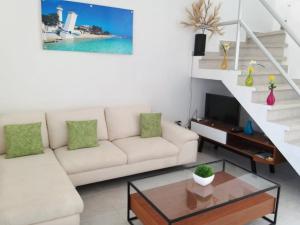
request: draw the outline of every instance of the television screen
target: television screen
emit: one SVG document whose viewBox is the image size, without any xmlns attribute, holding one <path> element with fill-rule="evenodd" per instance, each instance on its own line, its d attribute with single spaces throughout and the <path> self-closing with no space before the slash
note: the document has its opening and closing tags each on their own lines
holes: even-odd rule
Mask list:
<svg viewBox="0 0 300 225">
<path fill-rule="evenodd" d="M 206 119 L 223 122 L 229 124 L 236 126 L 240 125 L 239 124 L 240 112 L 240 105 L 238 101 L 235 98 L 231 97 L 224 96 L 212 94 L 206 94 L 205 113 L 205 119 Z"/>
</svg>

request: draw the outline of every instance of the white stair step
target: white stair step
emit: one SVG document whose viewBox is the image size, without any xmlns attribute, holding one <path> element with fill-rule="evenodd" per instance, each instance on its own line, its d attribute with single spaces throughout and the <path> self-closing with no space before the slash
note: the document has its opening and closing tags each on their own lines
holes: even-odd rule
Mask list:
<svg viewBox="0 0 300 225">
<path fill-rule="evenodd" d="M 291 118 L 280 120 L 272 121 L 272 122 L 288 127 L 288 130 L 295 130 L 300 129 L 300 117 L 293 117 L 295 118 Z"/>
<path fill-rule="evenodd" d="M 291 141 L 287 141 L 287 143 L 300 147 L 300 139 L 298 139 Z"/>
<path fill-rule="evenodd" d="M 278 90 L 276 91 L 275 92 L 275 97 L 278 101 L 285 100 L 289 100 L 300 99 L 299 95 L 293 90 Z M 266 100 L 269 94 L 269 91 L 254 91 L 252 95 L 252 101 L 255 103 L 264 103 Z"/>
<path fill-rule="evenodd" d="M 283 31 L 272 31 L 274 32 L 262 33 L 255 33 L 256 36 L 262 43 L 267 44 L 273 43 L 280 44 L 285 44 L 286 36 L 285 32 Z M 250 43 L 254 43 L 254 42 L 251 37 L 248 37 L 247 40 Z"/>
<path fill-rule="evenodd" d="M 272 36 L 272 37 L 280 35 L 285 35 L 285 31 L 281 30 L 276 30 L 278 31 L 263 32 L 254 32 L 255 34 L 258 38 Z"/>
<path fill-rule="evenodd" d="M 280 85 L 287 84 L 287 82 L 285 78 L 281 75 L 279 74 L 275 74 L 278 72 L 274 72 L 270 71 L 269 73 L 263 74 L 254 74 L 253 76 L 254 82 L 254 86 L 261 85 L 267 85 L 269 80 L 268 81 L 269 74 L 274 74 L 274 77 L 275 75 L 277 85 Z M 238 77 L 238 85 L 245 85 L 245 81 L 246 77 L 245 75 L 241 75 L 239 76 Z"/>
<path fill-rule="evenodd" d="M 218 69 L 220 68 L 222 63 L 222 59 L 204 59 L 199 61 L 199 68 L 202 69 Z M 255 71 L 256 74 L 261 73 L 266 73 L 266 71 L 275 71 L 277 70 L 273 64 L 268 60 L 259 60 L 261 61 L 256 61 L 260 64 L 264 66 L 265 67 L 257 67 Z M 244 70 L 248 67 L 250 60 L 245 60 L 241 59 L 243 60 L 239 60 L 239 70 Z M 234 68 L 234 60 L 229 60 L 228 63 L 229 70 L 233 70 Z M 285 69 L 288 67 L 284 66 L 282 67 Z"/>
<path fill-rule="evenodd" d="M 259 49 L 255 48 L 241 48 L 239 53 L 241 57 L 245 57 L 246 56 L 250 57 L 254 59 L 257 57 L 266 57 L 264 53 Z M 284 55 L 284 48 L 271 48 L 273 49 L 268 49 L 272 56 L 276 57 L 275 58 L 279 57 L 283 57 Z M 230 50 L 228 54 L 230 56 L 235 56 L 235 48 L 234 48 Z M 221 55 L 223 55 L 221 51 L 220 54 Z"/>
<path fill-rule="evenodd" d="M 194 62 L 198 64 L 199 65 L 197 65 L 199 69 L 220 69 L 221 65 L 223 61 L 223 56 L 220 56 L 218 52 L 208 52 L 205 56 Z M 265 57 L 257 57 L 255 59 L 259 64 L 263 65 L 263 67 L 259 66 L 256 66 L 255 70 L 255 74 L 278 74 L 279 72 L 275 66 Z M 249 62 L 254 59 L 251 57 L 241 57 L 239 60 L 239 70 L 244 70 L 249 66 Z M 235 58 L 234 56 L 230 56 L 228 62 L 229 67 L 228 70 L 233 70 L 234 68 Z M 283 62 L 286 58 L 284 57 L 277 57 L 277 60 Z M 287 71 L 289 66 L 285 65 L 281 65 L 284 70 Z"/>
<path fill-rule="evenodd" d="M 277 89 L 276 87 L 275 91 L 286 90 L 292 90 L 292 87 L 288 84 L 277 84 Z M 254 87 L 256 91 L 269 91 L 268 84 L 267 82 L 265 85 L 256 85 L 252 86 Z"/>
<path fill-rule="evenodd" d="M 293 105 L 289 108 L 279 109 L 272 109 L 268 110 L 268 112 L 267 117 L 268 121 L 280 120 L 285 119 L 294 118 L 300 115 L 300 107 L 299 103 L 297 107 L 297 105 Z"/>
<path fill-rule="evenodd" d="M 278 70 L 273 65 L 273 64 L 269 67 L 268 67 L 264 65 L 266 67 L 256 67 L 255 69 L 255 73 L 253 74 L 260 75 L 265 75 L 276 74 L 274 75 L 278 74 L 282 76 Z M 288 66 L 286 65 L 281 65 L 283 69 L 287 72 L 288 70 Z M 245 67 L 244 68 L 245 70 Z"/>
<path fill-rule="evenodd" d="M 278 101 L 274 104 L 276 105 L 270 106 L 271 110 L 277 110 L 288 109 L 293 108 L 300 107 L 300 100 L 296 99 L 294 100 Z"/>
<path fill-rule="evenodd" d="M 300 139 L 300 129 L 296 129 L 294 130 L 286 131 L 285 134 L 285 141 L 287 142 L 291 142 L 296 141 Z"/>
<path fill-rule="evenodd" d="M 240 48 L 240 56 L 248 56 L 253 58 L 258 57 L 265 57 L 265 56 L 261 49 L 255 44 L 245 42 L 247 43 L 241 43 Z M 287 46 L 286 44 L 271 44 L 273 43 L 266 45 L 265 46 L 273 56 L 278 57 L 284 57 L 284 51 Z M 234 42 L 230 42 L 231 47 L 228 53 L 230 57 L 231 56 L 235 56 L 236 48 L 236 43 Z M 220 48 L 220 55 L 223 55 L 223 51 L 221 47 Z"/>
<path fill-rule="evenodd" d="M 288 47 L 288 44 L 284 43 L 285 44 L 279 43 L 267 43 L 263 45 L 267 48 L 284 48 Z M 259 48 L 256 43 L 242 42 L 240 42 L 240 48 L 256 48 L 260 49 Z M 220 42 L 224 43 L 225 42 L 230 44 L 231 48 L 235 48 L 236 46 L 236 42 L 234 41 L 226 41 L 224 40 Z"/>
<path fill-rule="evenodd" d="M 222 62 L 224 57 L 222 54 L 221 56 L 219 52 L 208 52 L 202 59 L 202 61 L 206 61 L 213 60 L 211 61 L 217 60 L 221 62 Z M 269 61 L 269 59 L 267 57 L 263 56 L 258 56 L 254 58 L 251 56 L 243 56 L 239 58 L 239 61 L 246 61 L 248 65 L 250 61 L 255 59 L 258 63 L 261 62 Z M 280 62 L 286 60 L 286 57 L 280 56 L 282 57 L 276 57 L 276 60 Z M 228 61 L 234 61 L 235 59 L 235 55 L 228 57 Z"/>
<path fill-rule="evenodd" d="M 299 86 L 300 86 L 300 79 L 293 79 L 294 82 Z"/>
</svg>

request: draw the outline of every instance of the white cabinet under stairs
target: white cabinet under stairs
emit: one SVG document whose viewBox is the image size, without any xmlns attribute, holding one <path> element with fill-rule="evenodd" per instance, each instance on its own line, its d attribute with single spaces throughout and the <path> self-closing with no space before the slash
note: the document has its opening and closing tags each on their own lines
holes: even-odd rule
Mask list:
<svg viewBox="0 0 300 225">
<path fill-rule="evenodd" d="M 247 38 L 247 42 L 241 43 L 240 60 L 239 69 L 242 70 L 248 65 L 250 60 L 255 60 L 265 67 L 257 69 L 254 75 L 254 83 L 253 87 L 248 87 L 244 85 L 245 75 L 241 75 L 241 71 L 233 70 L 234 66 L 234 57 L 230 58 L 230 70 L 223 70 L 219 69 L 222 62 L 222 53 L 209 53 L 202 58 L 194 57 L 193 62 L 193 70 L 192 75 L 193 79 L 204 79 L 217 80 L 221 81 L 260 127 L 280 151 L 296 171 L 300 174 L 300 98 L 296 91 L 291 87 L 287 81 L 270 61 L 264 56 L 259 48 L 255 46 L 251 40 Z M 285 63 L 284 50 L 287 46 L 285 43 L 285 33 L 281 31 L 267 33 L 257 34 L 258 38 L 263 42 L 268 50 L 273 53 L 278 62 Z M 275 90 L 276 102 L 274 106 L 268 106 L 265 102 L 269 92 L 268 87 L 268 78 L 269 74 L 275 74 L 277 87 Z M 229 55 L 233 53 L 235 44 L 231 43 L 233 47 L 230 51 Z M 286 64 L 283 68 L 287 69 Z"/>
</svg>

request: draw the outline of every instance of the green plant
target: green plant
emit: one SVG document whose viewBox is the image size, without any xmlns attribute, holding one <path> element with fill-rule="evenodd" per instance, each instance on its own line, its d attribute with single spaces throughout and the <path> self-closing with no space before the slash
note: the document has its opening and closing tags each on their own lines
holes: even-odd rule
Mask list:
<svg viewBox="0 0 300 225">
<path fill-rule="evenodd" d="M 51 14 L 47 15 L 42 15 L 42 22 L 47 26 L 57 26 L 59 22 L 59 18 L 57 14 Z"/>
<path fill-rule="evenodd" d="M 274 75 L 269 75 L 269 79 L 268 77 L 269 81 L 269 90 L 272 90 L 276 88 L 277 87 L 275 83 L 275 79 L 276 79 Z"/>
<path fill-rule="evenodd" d="M 196 175 L 202 177 L 202 178 L 206 178 L 211 176 L 214 175 L 213 169 L 209 166 L 205 165 L 200 165 L 196 168 L 195 173 Z"/>
</svg>

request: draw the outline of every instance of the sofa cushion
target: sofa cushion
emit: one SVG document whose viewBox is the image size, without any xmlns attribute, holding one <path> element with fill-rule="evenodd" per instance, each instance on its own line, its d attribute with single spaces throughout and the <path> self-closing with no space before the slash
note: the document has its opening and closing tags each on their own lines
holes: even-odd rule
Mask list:
<svg viewBox="0 0 300 225">
<path fill-rule="evenodd" d="M 133 137 L 112 141 L 116 145 L 123 151 L 127 154 L 128 162 L 129 163 L 135 163 L 143 161 L 155 159 L 164 158 L 172 156 L 176 156 L 179 152 L 179 149 L 174 145 L 164 139 L 160 137 L 146 138 L 142 138 L 138 136 L 139 137 Z"/>
<path fill-rule="evenodd" d="M 66 121 L 72 121 L 93 120 L 97 120 L 97 130 L 98 140 L 104 140 L 108 139 L 106 123 L 104 113 L 104 108 L 100 107 L 96 107 L 94 108 L 83 109 L 75 110 L 64 111 L 48 112 L 46 115 L 48 127 L 50 143 L 51 148 L 55 149 L 61 147 L 66 146 L 68 142 L 68 133 L 67 128 Z"/>
<path fill-rule="evenodd" d="M 0 197 L 1 201 L 0 208 L 0 224 L 19 225 L 37 224 L 43 222 L 48 221 L 81 213 L 83 209 L 83 202 L 65 172 L 59 164 L 55 157 L 52 150 L 46 148 L 43 154 L 10 159 L 5 159 L 5 155 L 0 155 Z"/>
<path fill-rule="evenodd" d="M 63 147 L 55 150 L 55 153 L 59 161 L 64 168 L 68 174 L 73 174 L 104 168 L 122 165 L 127 163 L 127 158 L 125 154 L 117 147 L 108 141 L 100 141 L 98 147 L 90 148 L 79 149 L 75 151 L 69 151 L 67 147 Z"/>
<path fill-rule="evenodd" d="M 6 151 L 6 158 L 12 158 L 30 155 L 40 154 L 43 153 L 43 147 L 41 131 L 41 122 L 37 123 L 30 124 L 12 125 L 6 125 L 4 128 L 5 141 Z"/>
<path fill-rule="evenodd" d="M 94 147 L 98 146 L 97 135 L 97 120 L 91 120 L 87 121 L 67 121 L 68 133 L 68 149 L 70 150 L 74 150 L 83 148 L 87 148 Z"/>
<path fill-rule="evenodd" d="M 2 115 L 0 117 L 0 155 L 4 153 L 5 153 L 5 149 L 4 130 L 4 125 L 23 124 L 36 123 L 41 122 L 41 131 L 44 149 L 49 147 L 48 135 L 45 117 L 45 113 L 35 112 L 33 113 L 12 114 Z"/>
<path fill-rule="evenodd" d="M 140 114 L 140 119 L 141 137 L 143 138 L 156 137 L 160 137 L 162 136 L 161 119 L 161 113 L 144 113 Z"/>
<path fill-rule="evenodd" d="M 140 126 L 139 121 L 141 112 L 142 113 L 149 113 L 151 110 L 149 106 L 145 105 L 134 105 L 136 106 L 118 107 L 110 107 L 105 109 L 105 112 L 108 130 L 109 139 L 112 141 L 113 140 L 130 137 L 140 135 Z"/>
</svg>

